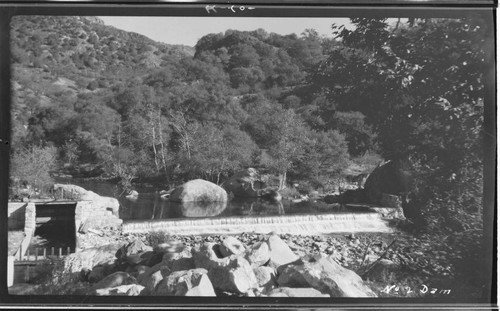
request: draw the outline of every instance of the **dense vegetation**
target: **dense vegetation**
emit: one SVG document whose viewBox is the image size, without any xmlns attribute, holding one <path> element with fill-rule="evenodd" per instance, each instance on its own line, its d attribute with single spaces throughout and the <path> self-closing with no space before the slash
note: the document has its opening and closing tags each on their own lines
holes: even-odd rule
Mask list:
<svg viewBox="0 0 500 311">
<path fill-rule="evenodd" d="M 63 17 L 16 17 L 12 22 L 11 43 L 13 70 L 12 181 L 25 180 L 40 188 L 50 181 L 49 172 L 64 170 L 73 174 L 83 169 L 89 174 L 118 178 L 126 188 L 134 178 L 157 178 L 167 185 L 193 178 L 204 178 L 219 183 L 239 169 L 250 166 L 261 168 L 280 177 L 280 187 L 286 187 L 288 179 L 307 181 L 316 188 L 328 188 L 335 179 L 342 178 L 351 163 L 371 168 L 381 159 L 400 160 L 415 180 L 405 204 L 412 220 L 421 229 L 430 229 L 448 249 L 452 266 L 481 266 L 481 253 L 483 178 L 484 99 L 490 91 L 485 81 L 491 74 L 494 52 L 491 26 L 478 15 L 460 19 L 401 19 L 391 25 L 387 19 L 356 18 L 351 20 L 355 30 L 349 30 L 340 25 L 333 25 L 334 39 L 323 38 L 310 28 L 300 35 L 282 36 L 259 29 L 251 32 L 228 30 L 224 33 L 205 35 L 193 48 L 156 43 L 143 36 L 114 29 L 93 18 Z M 473 283 L 483 276 L 479 273 L 457 268 L 456 273 Z"/>
<path fill-rule="evenodd" d="M 241 167 L 256 166 L 280 176 L 280 187 L 286 187 L 288 177 L 310 181 L 317 188 L 324 187 L 342 175 L 349 163 L 374 164 L 381 158 L 402 160 L 416 178 L 410 198 L 416 219 L 438 226 L 443 223 L 455 230 L 470 230 L 480 218 L 482 205 L 482 129 L 485 88 L 483 80 L 492 59 L 491 31 L 481 18 L 472 16 L 464 19 L 404 19 L 390 26 L 385 19 L 353 19 L 354 31 L 333 24 L 334 39 L 321 38 L 312 28 L 299 35 L 282 36 L 259 29 L 251 32 L 228 30 L 224 33 L 209 34 L 200 39 L 194 49 L 157 43 L 141 35 L 126 32 L 104 25 L 96 18 L 30 16 L 15 18 L 12 23 L 13 101 L 13 176 L 42 186 L 47 176 L 34 176 L 24 164 L 36 153 L 46 155 L 38 159 L 58 159 L 57 164 L 46 163 L 43 170 L 68 169 L 89 166 L 99 175 L 119 177 L 126 186 L 133 178 L 160 177 L 166 185 L 199 176 L 219 183 Z M 433 217 L 417 217 L 431 213 Z"/>
</svg>

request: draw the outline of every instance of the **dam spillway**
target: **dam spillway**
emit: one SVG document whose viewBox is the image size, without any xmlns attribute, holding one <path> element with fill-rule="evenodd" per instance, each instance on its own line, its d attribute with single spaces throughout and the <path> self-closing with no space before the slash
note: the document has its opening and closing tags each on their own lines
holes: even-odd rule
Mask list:
<svg viewBox="0 0 500 311">
<path fill-rule="evenodd" d="M 243 232 L 248 232 L 262 234 L 266 234 L 270 232 L 283 233 L 289 233 L 299 235 L 307 235 L 336 233 L 377 232 L 393 232 L 386 221 L 377 213 L 336 213 L 334 214 L 322 214 L 310 215 L 302 214 L 271 216 L 198 218 L 184 219 L 159 220 L 125 221 L 122 226 L 122 230 L 126 233 L 145 233 L 149 232 L 162 231 L 172 235 L 192 235 L 215 234 L 239 234 Z"/>
</svg>

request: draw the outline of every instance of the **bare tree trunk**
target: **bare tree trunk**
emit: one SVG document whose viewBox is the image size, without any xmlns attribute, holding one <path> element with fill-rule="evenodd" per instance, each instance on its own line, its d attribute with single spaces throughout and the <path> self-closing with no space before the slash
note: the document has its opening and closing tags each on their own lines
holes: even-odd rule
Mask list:
<svg viewBox="0 0 500 311">
<path fill-rule="evenodd" d="M 162 132 L 161 113 L 160 108 L 159 110 L 158 123 L 159 135 L 161 150 L 162 164 L 164 171 L 165 175 L 167 174 L 166 165 L 165 150 Z"/>
<path fill-rule="evenodd" d="M 173 124 L 172 124 L 180 136 L 181 136 L 184 147 L 185 147 L 188 159 L 191 159 L 191 153 L 189 141 L 189 134 L 187 130 L 187 123 L 182 113 L 180 113 L 179 116 L 175 116 L 171 114 L 170 113 L 171 116 L 174 120 Z"/>
<path fill-rule="evenodd" d="M 154 202 L 152 215 L 151 219 L 154 219 L 155 217 L 157 206 L 160 200 L 161 200 L 160 197 L 159 193 L 155 193 L 155 200 Z"/>
<path fill-rule="evenodd" d="M 160 214 L 158 218 L 158 219 L 162 219 L 163 216 L 163 212 L 165 208 L 165 203 L 166 202 L 162 201 L 160 203 Z"/>
<path fill-rule="evenodd" d="M 277 190 L 282 190 L 286 188 L 286 182 L 287 172 L 286 171 L 282 172 L 279 176 L 279 189 Z"/>
<path fill-rule="evenodd" d="M 186 132 L 185 139 L 185 144 L 187 152 L 188 159 L 191 159 L 191 152 L 190 148 L 189 139 L 187 135 L 187 134 Z"/>
<path fill-rule="evenodd" d="M 285 214 L 284 207 L 282 202 L 278 202 L 278 213 L 279 215 L 283 215 Z"/>
<path fill-rule="evenodd" d="M 151 131 L 151 137 L 152 141 L 151 144 L 153 149 L 154 155 L 154 160 L 157 173 L 159 172 L 158 155 L 157 156 L 156 143 L 156 134 L 154 116 L 154 108 L 152 103 L 150 107 L 148 104 L 149 124 Z"/>
<path fill-rule="evenodd" d="M 154 155 L 155 167 L 156 167 L 157 174 L 159 171 L 158 157 L 156 148 L 155 144 L 156 140 L 155 129 L 154 125 L 152 125 L 152 144 Z"/>
<path fill-rule="evenodd" d="M 117 158 L 118 166 L 118 174 L 121 175 L 121 163 L 120 159 L 121 145 L 121 122 L 119 123 L 118 136 L 118 160 Z"/>
</svg>

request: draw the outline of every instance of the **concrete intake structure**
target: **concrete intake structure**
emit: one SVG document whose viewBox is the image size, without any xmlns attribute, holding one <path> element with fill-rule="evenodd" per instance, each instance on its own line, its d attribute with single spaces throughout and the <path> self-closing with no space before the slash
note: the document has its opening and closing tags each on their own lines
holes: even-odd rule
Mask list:
<svg viewBox="0 0 500 311">
<path fill-rule="evenodd" d="M 391 232 L 393 231 L 378 213 L 336 213 L 338 214 L 296 215 L 267 216 L 251 217 L 236 217 L 166 220 L 144 221 L 128 221 L 123 223 L 122 228 L 123 232 L 128 233 L 145 233 L 155 231 L 163 231 L 169 234 L 176 235 L 228 234 L 238 234 L 244 232 L 260 233 L 265 234 L 273 231 L 277 233 L 286 233 L 307 235 L 312 234 L 322 234 L 346 232 L 350 233 L 359 232 Z"/>
<path fill-rule="evenodd" d="M 16 257 L 23 256 L 26 251 L 35 232 L 37 225 L 49 222 L 54 221 L 61 226 L 62 231 L 63 227 L 70 228 L 72 232 L 61 232 L 61 234 L 69 234 L 74 237 L 76 246 L 78 245 L 78 233 L 83 227 L 92 228 L 112 227 L 118 228 L 123 221 L 113 214 L 113 211 L 107 210 L 95 205 L 92 201 L 31 201 L 27 203 L 16 203 L 12 202 L 8 203 L 9 230 L 19 230 L 24 232 L 25 236 L 18 250 L 15 255 Z"/>
</svg>

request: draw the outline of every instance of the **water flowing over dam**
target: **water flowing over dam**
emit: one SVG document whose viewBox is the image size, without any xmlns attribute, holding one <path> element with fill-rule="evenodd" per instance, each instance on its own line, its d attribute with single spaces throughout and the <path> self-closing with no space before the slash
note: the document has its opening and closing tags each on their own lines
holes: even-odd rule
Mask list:
<svg viewBox="0 0 500 311">
<path fill-rule="evenodd" d="M 382 219 L 378 213 L 338 213 L 334 214 L 304 215 L 303 214 L 272 216 L 246 217 L 237 218 L 233 217 L 212 218 L 194 219 L 189 219 L 137 221 L 127 221 L 123 223 L 123 232 L 132 233 L 145 233 L 155 231 L 164 231 L 171 235 L 212 234 L 238 234 L 244 232 L 250 232 L 266 234 L 273 231 L 277 233 L 289 233 L 301 235 L 339 233 L 344 232 L 354 233 L 355 232 L 392 232 L 386 221 Z"/>
</svg>

